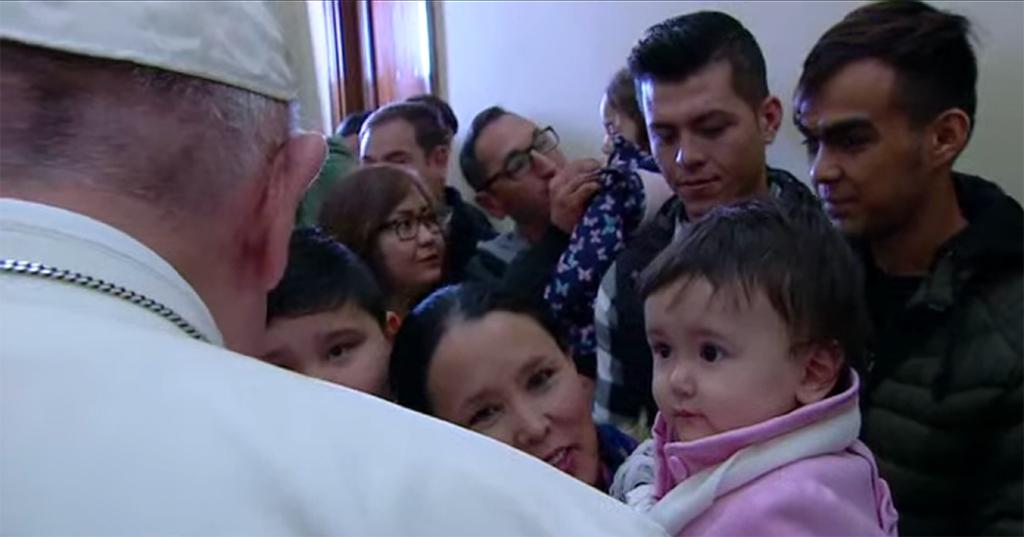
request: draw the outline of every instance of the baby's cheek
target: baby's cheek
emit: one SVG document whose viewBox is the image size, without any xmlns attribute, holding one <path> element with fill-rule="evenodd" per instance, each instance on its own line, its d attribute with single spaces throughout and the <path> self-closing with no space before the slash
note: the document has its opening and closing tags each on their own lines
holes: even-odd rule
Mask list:
<svg viewBox="0 0 1024 537">
<path fill-rule="evenodd" d="M 668 391 L 667 380 L 664 374 L 660 374 L 656 370 L 653 375 L 652 386 L 652 393 L 659 411 L 670 406 L 668 399 Z"/>
</svg>

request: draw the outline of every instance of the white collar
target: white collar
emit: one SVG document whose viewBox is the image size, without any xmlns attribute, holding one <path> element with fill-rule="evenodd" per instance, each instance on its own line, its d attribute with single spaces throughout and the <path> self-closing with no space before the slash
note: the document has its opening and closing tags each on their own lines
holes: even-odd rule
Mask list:
<svg viewBox="0 0 1024 537">
<path fill-rule="evenodd" d="M 224 346 L 223 337 L 206 305 L 186 280 L 166 261 L 151 249 L 122 231 L 84 215 L 48 205 L 5 198 L 0 200 L 0 257 L 43 264 L 92 276 L 126 288 L 161 303 L 175 312 L 204 335 L 213 345 Z"/>
</svg>

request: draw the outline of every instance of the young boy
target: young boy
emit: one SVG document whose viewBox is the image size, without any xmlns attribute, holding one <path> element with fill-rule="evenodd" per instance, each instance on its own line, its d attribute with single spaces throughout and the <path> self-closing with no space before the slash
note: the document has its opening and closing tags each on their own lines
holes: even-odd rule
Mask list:
<svg viewBox="0 0 1024 537">
<path fill-rule="evenodd" d="M 290 241 L 288 262 L 284 277 L 268 298 L 266 342 L 261 359 L 275 365 L 382 397 L 387 395 L 387 376 L 392 340 L 397 327 L 397 317 L 385 310 L 383 295 L 368 267 L 346 247 L 314 228 L 298 228 L 293 233 Z"/>
<path fill-rule="evenodd" d="M 650 512 L 671 534 L 704 535 L 771 535 L 820 534 L 894 535 L 896 516 L 886 483 L 879 477 L 872 453 L 859 441 L 858 376 L 854 369 L 864 355 L 866 331 L 863 278 L 849 247 L 820 211 L 810 208 L 782 208 L 769 201 L 750 201 L 719 208 L 687 228 L 642 274 L 640 292 L 645 299 L 645 324 L 654 362 L 652 389 L 659 411 L 655 421 L 653 443 L 640 447 L 634 457 L 654 457 L 655 484 L 630 498 L 633 503 L 651 505 Z"/>
</svg>

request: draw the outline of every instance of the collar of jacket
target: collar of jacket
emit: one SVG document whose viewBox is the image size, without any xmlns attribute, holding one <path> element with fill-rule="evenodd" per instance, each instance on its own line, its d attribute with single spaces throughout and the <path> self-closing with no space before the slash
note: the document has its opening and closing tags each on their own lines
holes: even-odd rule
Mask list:
<svg viewBox="0 0 1024 537">
<path fill-rule="evenodd" d="M 853 370 L 849 370 L 846 389 L 838 394 L 760 423 L 691 441 L 673 441 L 669 424 L 661 413 L 657 415 L 653 429 L 657 462 L 656 469 L 656 496 L 661 497 L 681 482 L 709 467 L 719 464 L 743 449 L 795 431 L 857 406 L 860 383 L 858 376 Z"/>
<path fill-rule="evenodd" d="M 38 263 L 100 279 L 142 295 L 165 306 L 177 314 L 215 345 L 224 346 L 223 338 L 212 315 L 199 295 L 176 269 L 149 247 L 122 231 L 90 217 L 54 206 L 12 199 L 0 199 L 0 257 Z M 128 302 L 118 305 L 132 314 L 154 319 L 155 325 L 183 335 L 175 325 L 151 311 Z M 69 285 L 54 281 L 40 281 L 40 285 Z M 106 296 L 98 291 L 90 291 L 97 299 Z"/>
<path fill-rule="evenodd" d="M 949 239 L 937 251 L 928 274 L 923 283 L 907 304 L 907 309 L 921 309 L 934 312 L 944 312 L 956 303 L 966 285 L 976 276 L 1004 271 L 1010 268 L 1020 271 L 1024 257 L 1024 215 L 1020 205 L 993 183 L 976 176 L 954 173 L 953 178 L 958 204 L 968 224 L 963 230 Z M 881 275 L 868 246 L 861 241 L 855 241 L 854 247 L 863 257 L 868 271 Z"/>
<path fill-rule="evenodd" d="M 710 507 L 715 500 L 774 470 L 803 459 L 844 450 L 856 444 L 861 422 L 857 399 L 858 382 L 854 374 L 850 387 L 843 393 L 753 426 L 690 442 L 664 443 L 665 421 L 656 422 L 655 429 L 656 482 L 654 496 L 658 501 L 646 513 L 674 536 Z M 687 457 L 691 463 L 672 463 Z"/>
<path fill-rule="evenodd" d="M 820 202 L 807 186 L 786 170 L 766 166 L 767 172 L 768 191 L 772 197 L 786 203 L 799 203 L 820 206 Z M 689 221 L 684 205 L 678 196 L 672 196 L 659 213 L 658 217 L 668 216 L 681 225 Z"/>
</svg>

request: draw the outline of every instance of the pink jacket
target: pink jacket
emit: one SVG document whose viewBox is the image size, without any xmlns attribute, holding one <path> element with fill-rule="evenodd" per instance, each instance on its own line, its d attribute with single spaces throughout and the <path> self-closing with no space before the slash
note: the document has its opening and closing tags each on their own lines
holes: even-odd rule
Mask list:
<svg viewBox="0 0 1024 537">
<path fill-rule="evenodd" d="M 857 440 L 860 424 L 858 396 L 859 381 L 854 373 L 848 389 L 835 396 L 756 425 L 689 442 L 669 442 L 667 422 L 659 414 L 654 425 L 655 483 L 653 489 L 655 503 L 650 512 L 671 534 L 686 535 L 896 535 L 897 517 L 886 482 L 879 477 L 875 461 L 869 450 Z"/>
</svg>

